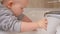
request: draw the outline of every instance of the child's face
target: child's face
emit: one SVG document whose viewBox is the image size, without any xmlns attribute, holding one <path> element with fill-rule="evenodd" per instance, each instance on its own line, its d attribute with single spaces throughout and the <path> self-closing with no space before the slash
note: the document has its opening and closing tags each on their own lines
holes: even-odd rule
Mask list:
<svg viewBox="0 0 60 34">
<path fill-rule="evenodd" d="M 15 15 L 16 16 L 18 16 L 22 14 L 23 12 L 23 8 L 27 6 L 28 2 L 28 0 L 17 0 L 19 1 L 16 0 L 14 4 L 12 4 L 11 9 Z"/>
</svg>

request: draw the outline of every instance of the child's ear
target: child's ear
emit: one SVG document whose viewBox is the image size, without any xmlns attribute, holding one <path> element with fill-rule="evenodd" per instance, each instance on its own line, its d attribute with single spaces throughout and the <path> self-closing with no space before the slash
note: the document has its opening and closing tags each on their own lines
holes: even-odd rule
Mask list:
<svg viewBox="0 0 60 34">
<path fill-rule="evenodd" d="M 11 8 L 13 3 L 14 2 L 10 1 L 8 3 L 8 8 Z"/>
</svg>

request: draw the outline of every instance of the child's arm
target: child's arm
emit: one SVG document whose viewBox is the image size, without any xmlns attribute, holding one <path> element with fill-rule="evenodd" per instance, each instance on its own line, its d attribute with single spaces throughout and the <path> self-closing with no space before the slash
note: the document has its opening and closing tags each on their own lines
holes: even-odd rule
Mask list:
<svg viewBox="0 0 60 34">
<path fill-rule="evenodd" d="M 27 15 L 22 14 L 21 15 L 17 17 L 19 21 L 20 20 L 24 22 L 31 22 L 33 21 L 26 16 Z"/>
<path fill-rule="evenodd" d="M 32 31 L 40 27 L 35 23 L 34 23 L 22 22 L 21 27 L 21 32 L 30 31 Z"/>
<path fill-rule="evenodd" d="M 31 31 L 36 29 L 40 27 L 41 28 L 42 28 L 46 29 L 47 27 L 47 20 L 45 19 L 43 19 L 38 22 L 29 23 L 25 22 L 22 22 L 21 27 L 21 32 L 27 31 Z"/>
<path fill-rule="evenodd" d="M 23 22 L 32 22 L 31 18 L 30 20 L 25 14 L 24 17 L 22 19 Z"/>
<path fill-rule="evenodd" d="M 45 29 L 46 27 L 46 23 L 48 22 L 44 19 L 38 22 L 33 23 L 35 22 L 28 23 L 30 22 L 24 22 L 18 21 L 16 17 L 15 16 L 11 16 L 5 15 L 3 16 L 1 16 L 0 19 L 0 29 L 4 31 L 12 31 L 13 33 L 13 31 L 17 32 L 21 32 L 34 30 L 40 27 Z"/>
</svg>

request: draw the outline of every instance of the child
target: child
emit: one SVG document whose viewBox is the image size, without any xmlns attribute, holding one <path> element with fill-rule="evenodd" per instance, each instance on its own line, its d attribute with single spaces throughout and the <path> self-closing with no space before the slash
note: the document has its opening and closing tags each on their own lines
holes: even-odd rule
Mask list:
<svg viewBox="0 0 60 34">
<path fill-rule="evenodd" d="M 28 3 L 28 0 L 2 0 L 1 4 L 0 4 L 0 30 L 4 31 L 25 32 L 25 31 L 31 31 L 37 29 L 37 28 L 43 28 L 46 29 L 47 28 L 47 20 L 46 19 L 43 19 L 37 22 L 31 22 L 31 20 L 27 20 L 27 21 L 21 21 L 21 19 L 23 18 L 24 15 L 22 14 L 23 13 L 23 8 L 26 7 Z M 20 17 L 20 18 L 19 18 Z M 23 19 L 24 20 L 24 19 Z M 20 20 L 20 21 L 19 20 Z M 28 22 L 27 22 L 28 21 Z"/>
</svg>

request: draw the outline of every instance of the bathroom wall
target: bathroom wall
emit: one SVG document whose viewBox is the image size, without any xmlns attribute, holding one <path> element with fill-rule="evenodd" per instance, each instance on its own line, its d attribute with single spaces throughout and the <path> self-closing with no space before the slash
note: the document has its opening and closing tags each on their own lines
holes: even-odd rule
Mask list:
<svg viewBox="0 0 60 34">
<path fill-rule="evenodd" d="M 29 0 L 29 3 L 28 8 L 60 8 L 60 0 Z M 0 0 L 0 1 L 1 1 L 2 0 Z M 51 1 L 53 2 L 50 2 Z M 59 2 L 56 2 L 57 1 Z"/>
<path fill-rule="evenodd" d="M 27 7 L 32 8 L 45 8 L 47 4 L 47 0 L 29 0 L 29 6 Z"/>
<path fill-rule="evenodd" d="M 29 0 L 29 4 L 28 7 L 31 8 L 60 8 L 60 1 L 58 0 Z"/>
</svg>

